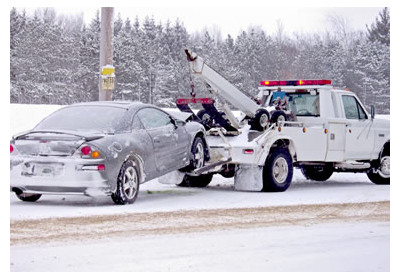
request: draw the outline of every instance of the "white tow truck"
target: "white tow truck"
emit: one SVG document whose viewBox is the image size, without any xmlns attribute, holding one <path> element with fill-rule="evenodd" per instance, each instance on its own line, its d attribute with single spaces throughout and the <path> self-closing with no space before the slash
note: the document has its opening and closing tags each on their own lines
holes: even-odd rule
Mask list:
<svg viewBox="0 0 400 279">
<path fill-rule="evenodd" d="M 192 112 L 188 105 L 192 103 L 201 103 L 204 108 L 194 119 L 204 123 L 208 131 L 206 140 L 208 144 L 207 150 L 210 160 L 203 166 L 190 173 L 176 172 L 169 181 L 178 185 L 203 187 L 209 184 L 214 174 L 220 174 L 225 177 L 234 177 L 234 189 L 246 191 L 285 191 L 291 184 L 294 166 L 300 168 L 306 178 L 318 181 L 325 181 L 335 172 L 365 172 L 374 184 L 390 184 L 390 125 L 389 120 L 375 118 L 375 108 L 371 106 L 371 114 L 367 113 L 366 109 L 355 94 L 349 91 L 334 89 L 329 80 L 262 81 L 257 98 L 253 99 L 248 97 L 205 63 L 202 58 L 189 50 L 185 50 L 190 64 L 191 73 L 202 78 L 211 93 L 218 95 L 241 111 L 241 117 L 235 117 L 226 103 L 222 107 L 223 112 L 216 109 L 212 98 L 199 98 L 177 99 L 177 105 L 183 111 Z"/>
</svg>

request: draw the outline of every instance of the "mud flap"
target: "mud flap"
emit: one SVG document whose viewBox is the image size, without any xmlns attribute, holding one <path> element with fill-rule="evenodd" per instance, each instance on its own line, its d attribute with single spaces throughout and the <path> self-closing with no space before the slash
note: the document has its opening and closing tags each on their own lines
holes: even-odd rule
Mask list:
<svg viewBox="0 0 400 279">
<path fill-rule="evenodd" d="M 255 191 L 260 192 L 263 188 L 263 166 L 245 165 L 239 165 L 235 173 L 234 182 L 234 189 L 238 191 Z"/>
<path fill-rule="evenodd" d="M 158 178 L 158 182 L 162 183 L 163 184 L 178 184 L 182 183 L 185 173 L 177 170 L 178 171 L 173 171 L 162 176 Z"/>
</svg>

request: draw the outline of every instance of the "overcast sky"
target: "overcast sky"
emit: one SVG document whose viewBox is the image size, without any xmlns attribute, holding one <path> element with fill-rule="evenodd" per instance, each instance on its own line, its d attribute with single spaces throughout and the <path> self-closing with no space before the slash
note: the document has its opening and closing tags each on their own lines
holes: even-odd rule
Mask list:
<svg viewBox="0 0 400 279">
<path fill-rule="evenodd" d="M 227 0 L 223 1 L 213 0 L 184 1 L 174 0 L 121 1 L 117 0 L 112 2 L 115 6 L 115 18 L 120 12 L 122 19 L 130 18 L 132 22 L 137 15 L 141 21 L 147 16 L 154 16 L 155 21 L 165 23 L 168 19 L 173 23 L 178 18 L 185 26 L 190 33 L 201 31 L 205 27 L 212 28 L 217 27 L 225 38 L 228 33 L 235 37 L 242 31 L 247 29 L 250 25 L 262 27 L 269 35 L 277 31 L 278 21 L 282 25 L 286 34 L 290 34 L 294 32 L 303 33 L 323 32 L 332 28 L 328 20 L 329 16 L 338 16 L 344 18 L 351 29 L 365 30 L 365 25 L 374 22 L 379 12 L 387 1 L 365 1 L 361 2 L 366 7 L 355 7 L 351 4 L 359 3 L 352 0 L 344 1 L 335 1 L 335 5 L 342 7 L 320 7 L 325 1 L 288 1 L 284 0 L 278 1 L 245 0 L 239 1 Z M 68 7 L 56 7 L 57 13 L 64 14 L 82 14 L 87 22 L 94 17 L 98 6 L 108 6 L 100 1 L 85 1 L 84 4 L 92 7 L 79 7 L 79 1 L 71 0 L 68 4 L 76 4 L 74 8 Z M 19 6 L 19 0 L 12 6 L 23 7 L 29 6 L 28 11 L 33 9 L 35 2 L 28 2 Z M 48 3 L 39 2 L 35 7 L 52 6 L 52 2 Z M 279 7 L 271 7 L 278 4 L 282 5 Z M 343 7 L 347 4 L 354 7 Z"/>
</svg>

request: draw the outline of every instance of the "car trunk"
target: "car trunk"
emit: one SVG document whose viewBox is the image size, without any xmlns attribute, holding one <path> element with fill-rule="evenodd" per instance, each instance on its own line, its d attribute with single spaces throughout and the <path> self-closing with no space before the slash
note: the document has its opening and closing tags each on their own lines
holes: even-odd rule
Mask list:
<svg viewBox="0 0 400 279">
<path fill-rule="evenodd" d="M 44 156 L 72 156 L 75 152 L 83 143 L 100 137 L 88 137 L 63 133 L 52 133 L 32 133 L 20 136 L 15 139 L 13 144 L 17 151 L 19 155 Z"/>
</svg>

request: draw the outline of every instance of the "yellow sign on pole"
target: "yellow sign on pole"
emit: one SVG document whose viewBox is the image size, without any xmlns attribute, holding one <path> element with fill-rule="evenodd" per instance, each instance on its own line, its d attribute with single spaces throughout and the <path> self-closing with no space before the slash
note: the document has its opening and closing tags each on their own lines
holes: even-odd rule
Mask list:
<svg viewBox="0 0 400 279">
<path fill-rule="evenodd" d="M 111 65 L 105 65 L 107 66 L 103 66 L 101 70 L 101 76 L 102 80 L 101 85 L 103 90 L 114 90 L 115 84 L 115 68 Z"/>
</svg>

